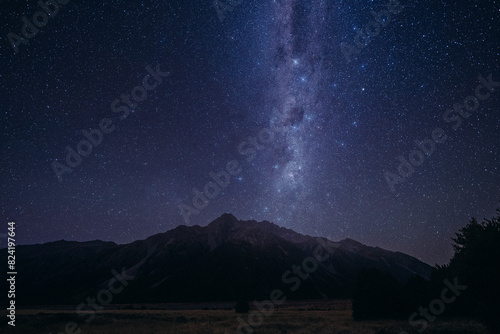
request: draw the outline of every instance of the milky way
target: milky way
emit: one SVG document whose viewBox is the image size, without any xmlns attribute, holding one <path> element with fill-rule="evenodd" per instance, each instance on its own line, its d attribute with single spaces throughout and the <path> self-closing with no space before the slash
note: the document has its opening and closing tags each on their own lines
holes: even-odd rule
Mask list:
<svg viewBox="0 0 500 334">
<path fill-rule="evenodd" d="M 272 46 L 269 50 L 269 55 L 273 60 L 273 65 L 269 74 L 274 78 L 268 91 L 272 113 L 270 121 L 271 126 L 278 129 L 281 136 L 282 142 L 276 143 L 272 151 L 274 156 L 282 158 L 272 167 L 277 170 L 274 182 L 275 200 L 288 203 L 287 208 L 279 207 L 279 211 L 289 219 L 298 214 L 308 196 L 310 196 L 313 184 L 310 175 L 318 160 L 313 149 L 317 139 L 315 135 L 319 126 L 318 118 L 322 117 L 324 110 L 324 102 L 320 97 L 321 82 L 323 77 L 323 50 L 321 36 L 324 32 L 324 28 L 326 11 L 324 1 L 283 1 L 274 3 L 273 9 L 276 19 L 273 23 Z"/>
</svg>

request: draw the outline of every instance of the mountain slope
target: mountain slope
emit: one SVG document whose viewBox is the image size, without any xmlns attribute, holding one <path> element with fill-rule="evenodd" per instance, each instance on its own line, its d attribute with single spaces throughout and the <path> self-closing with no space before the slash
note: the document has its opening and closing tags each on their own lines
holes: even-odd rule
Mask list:
<svg viewBox="0 0 500 334">
<path fill-rule="evenodd" d="M 124 245 L 101 241 L 83 242 L 58 241 L 40 245 L 18 246 L 15 251 L 19 264 L 16 299 L 21 305 L 38 304 L 79 304 L 89 296 L 96 296 L 99 290 L 107 288 L 107 283 L 113 276 L 112 269 L 121 273 L 124 267 L 127 274 L 135 277 L 120 293 L 113 296 L 113 303 L 223 301 L 229 301 L 241 298 L 265 299 L 273 289 L 281 289 L 286 292 L 287 299 L 341 298 L 350 297 L 357 272 L 363 268 L 375 267 L 388 271 L 402 282 L 416 273 L 428 279 L 432 267 L 408 255 L 367 246 L 350 239 L 337 242 L 328 241 L 324 238 L 306 236 L 268 222 L 240 221 L 230 214 L 225 214 L 205 227 L 195 226 L 180 226 L 172 230 Z M 303 278 L 292 268 L 301 265 L 306 258 L 313 256 L 315 248 L 327 242 L 331 251 L 328 258 L 319 264 L 318 268 Z M 320 254 L 328 254 L 323 247 Z"/>
</svg>

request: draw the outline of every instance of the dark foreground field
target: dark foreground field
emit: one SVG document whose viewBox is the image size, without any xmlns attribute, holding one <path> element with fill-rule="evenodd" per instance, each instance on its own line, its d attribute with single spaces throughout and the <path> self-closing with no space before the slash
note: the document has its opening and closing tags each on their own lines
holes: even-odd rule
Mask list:
<svg viewBox="0 0 500 334">
<path fill-rule="evenodd" d="M 64 333 L 67 323 L 74 322 L 74 328 L 69 328 L 68 334 L 150 334 L 165 333 L 186 334 L 197 333 L 204 334 L 237 333 L 238 315 L 232 310 L 221 309 L 213 310 L 205 305 L 199 310 L 179 310 L 173 304 L 169 305 L 126 306 L 137 309 L 112 309 L 100 311 L 90 323 L 85 323 L 86 318 L 78 316 L 73 309 L 44 309 L 17 310 L 16 328 L 9 326 L 3 320 L 0 329 L 0 333 L 35 334 L 33 333 L 54 334 Z M 337 302 L 301 302 L 289 304 L 285 307 L 275 311 L 269 317 L 263 317 L 262 325 L 253 328 L 253 334 L 314 334 L 322 333 L 329 334 L 398 334 L 406 330 L 409 334 L 418 333 L 415 327 L 411 327 L 407 321 L 388 320 L 384 321 L 353 321 L 350 301 Z M 438 319 L 422 333 L 435 334 L 443 334 L 488 333 L 485 327 L 476 321 L 465 319 Z M 246 329 L 241 333 L 252 333 Z M 248 314 L 241 317 L 246 321 Z"/>
</svg>

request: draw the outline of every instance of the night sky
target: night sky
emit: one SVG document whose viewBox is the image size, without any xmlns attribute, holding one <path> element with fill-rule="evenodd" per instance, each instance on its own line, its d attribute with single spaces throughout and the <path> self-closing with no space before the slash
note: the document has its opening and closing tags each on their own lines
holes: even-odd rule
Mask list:
<svg viewBox="0 0 500 334">
<path fill-rule="evenodd" d="M 267 220 L 304 234 L 340 240 L 348 237 L 369 245 L 405 252 L 431 264 L 447 262 L 452 254 L 451 237 L 472 218 L 492 217 L 499 206 L 500 100 L 500 4 L 496 1 L 345 1 L 295 0 L 214 2 L 210 0 L 136 1 L 72 1 L 46 8 L 52 14 L 36 16 L 38 27 L 33 26 L 33 14 L 43 9 L 34 1 L 2 1 L 0 12 L 1 200 L 1 246 L 6 246 L 7 221 L 16 221 L 17 244 L 43 243 L 62 239 L 84 241 L 97 239 L 126 243 L 184 225 L 205 225 L 227 211 L 244 220 Z"/>
</svg>

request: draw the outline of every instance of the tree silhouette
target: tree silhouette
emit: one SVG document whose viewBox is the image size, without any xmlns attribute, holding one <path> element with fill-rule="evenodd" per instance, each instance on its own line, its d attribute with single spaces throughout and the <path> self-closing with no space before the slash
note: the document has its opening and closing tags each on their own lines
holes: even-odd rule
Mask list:
<svg viewBox="0 0 500 334">
<path fill-rule="evenodd" d="M 436 266 L 429 282 L 419 277 L 413 277 L 402 286 L 391 276 L 376 269 L 362 270 L 358 275 L 353 303 L 353 317 L 357 320 L 362 319 L 407 317 L 420 306 L 426 305 L 434 298 L 438 297 L 445 287 L 442 282 L 446 279 L 452 281 L 457 280 L 459 285 L 466 285 L 467 289 L 461 292 L 459 298 L 446 306 L 446 316 L 473 316 L 482 319 L 488 326 L 492 333 L 500 333 L 500 210 L 497 210 L 497 217 L 486 219 L 480 223 L 474 218 L 456 233 L 456 237 L 452 238 L 453 242 L 454 256 L 446 266 Z"/>
<path fill-rule="evenodd" d="M 470 222 L 458 232 L 453 240 L 455 253 L 448 266 L 440 269 L 458 277 L 459 281 L 468 286 L 467 290 L 463 294 L 461 307 L 458 311 L 481 317 L 492 327 L 497 331 L 500 329 L 500 308 L 499 304 L 500 300 L 500 210 L 497 210 L 498 216 L 491 219 L 485 219 L 479 224 L 476 219 L 472 218 Z"/>
</svg>

